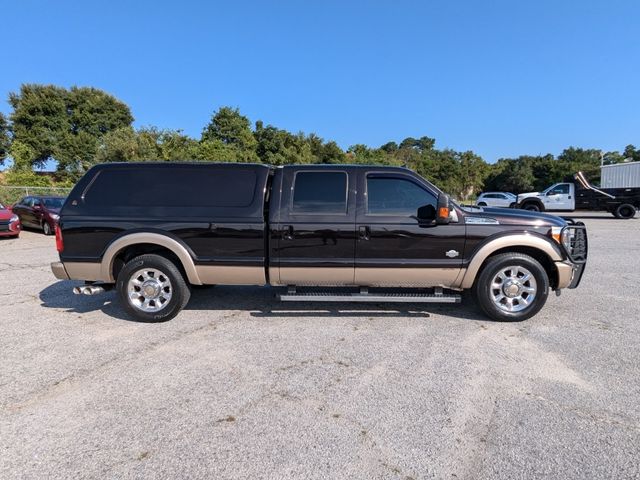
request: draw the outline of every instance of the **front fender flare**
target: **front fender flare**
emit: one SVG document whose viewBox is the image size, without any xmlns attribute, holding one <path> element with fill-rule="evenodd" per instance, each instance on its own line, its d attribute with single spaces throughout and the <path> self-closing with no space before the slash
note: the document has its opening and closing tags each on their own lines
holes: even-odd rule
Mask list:
<svg viewBox="0 0 640 480">
<path fill-rule="evenodd" d="M 517 234 L 509 234 L 490 240 L 479 248 L 474 254 L 468 265 L 461 283 L 461 288 L 466 289 L 471 288 L 481 267 L 488 257 L 497 251 L 510 247 L 525 247 L 534 248 L 546 254 L 553 262 L 562 261 L 563 256 L 559 248 L 554 245 L 551 241 L 539 235 L 528 233 L 519 233 Z"/>
</svg>

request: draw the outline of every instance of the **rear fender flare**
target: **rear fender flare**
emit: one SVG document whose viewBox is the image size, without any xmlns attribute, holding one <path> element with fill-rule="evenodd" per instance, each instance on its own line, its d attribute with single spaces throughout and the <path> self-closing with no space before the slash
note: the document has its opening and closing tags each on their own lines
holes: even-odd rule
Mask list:
<svg viewBox="0 0 640 480">
<path fill-rule="evenodd" d="M 202 285 L 193 260 L 188 250 L 180 243 L 174 239 L 162 234 L 147 232 L 139 232 L 126 235 L 115 240 L 106 250 L 103 256 L 101 264 L 101 278 L 105 281 L 111 283 L 115 282 L 113 275 L 114 260 L 121 251 L 127 247 L 138 244 L 152 244 L 160 246 L 169 250 L 177 256 L 181 263 L 188 278 L 189 283 L 197 285 Z"/>
</svg>

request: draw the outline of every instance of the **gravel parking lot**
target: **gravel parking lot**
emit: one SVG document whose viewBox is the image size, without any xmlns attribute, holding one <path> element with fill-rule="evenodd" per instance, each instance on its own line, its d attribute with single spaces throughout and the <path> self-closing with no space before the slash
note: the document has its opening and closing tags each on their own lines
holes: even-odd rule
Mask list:
<svg viewBox="0 0 640 480">
<path fill-rule="evenodd" d="M 57 259 L 53 238 L 27 231 L 17 240 L 0 240 L 0 478 L 302 478 L 306 479 L 539 478 L 638 478 L 640 474 L 640 310 L 637 303 L 640 280 L 640 219 L 619 222 L 609 215 L 584 215 L 590 234 L 590 260 L 581 288 L 551 297 L 540 315 L 524 323 L 504 324 L 488 321 L 469 300 L 462 306 L 306 305 L 279 304 L 268 288 L 222 287 L 194 291 L 190 305 L 178 318 L 158 325 L 127 321 L 112 292 L 94 297 L 72 295 L 76 282 L 54 280 L 48 263 Z"/>
</svg>

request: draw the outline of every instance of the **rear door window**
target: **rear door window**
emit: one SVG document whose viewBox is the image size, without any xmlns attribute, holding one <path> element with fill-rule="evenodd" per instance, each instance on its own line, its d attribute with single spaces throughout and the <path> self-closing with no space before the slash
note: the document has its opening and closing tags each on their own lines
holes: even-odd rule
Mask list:
<svg viewBox="0 0 640 480">
<path fill-rule="evenodd" d="M 293 214 L 346 214 L 347 210 L 347 176 L 346 172 L 327 172 L 301 171 L 296 173 L 294 184 L 294 190 L 291 210 Z"/>
</svg>

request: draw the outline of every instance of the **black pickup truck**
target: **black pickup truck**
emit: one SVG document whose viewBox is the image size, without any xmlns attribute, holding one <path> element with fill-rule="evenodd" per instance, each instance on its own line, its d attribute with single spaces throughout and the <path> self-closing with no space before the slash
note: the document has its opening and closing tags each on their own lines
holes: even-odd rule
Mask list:
<svg viewBox="0 0 640 480">
<path fill-rule="evenodd" d="M 585 225 L 547 214 L 509 209 L 469 208 L 458 206 L 436 187 L 409 169 L 377 166 L 299 165 L 276 167 L 248 164 L 174 163 L 114 163 L 95 166 L 75 186 L 63 206 L 56 235 L 60 261 L 51 265 L 56 278 L 84 280 L 86 284 L 74 288 L 75 293 L 93 295 L 115 287 L 125 308 L 134 318 L 145 321 L 169 320 L 188 303 L 192 285 L 279 285 L 281 301 L 460 302 L 460 291 L 471 288 L 484 312 L 495 320 L 524 320 L 538 313 L 550 292 L 579 285 L 588 255 Z"/>
</svg>

